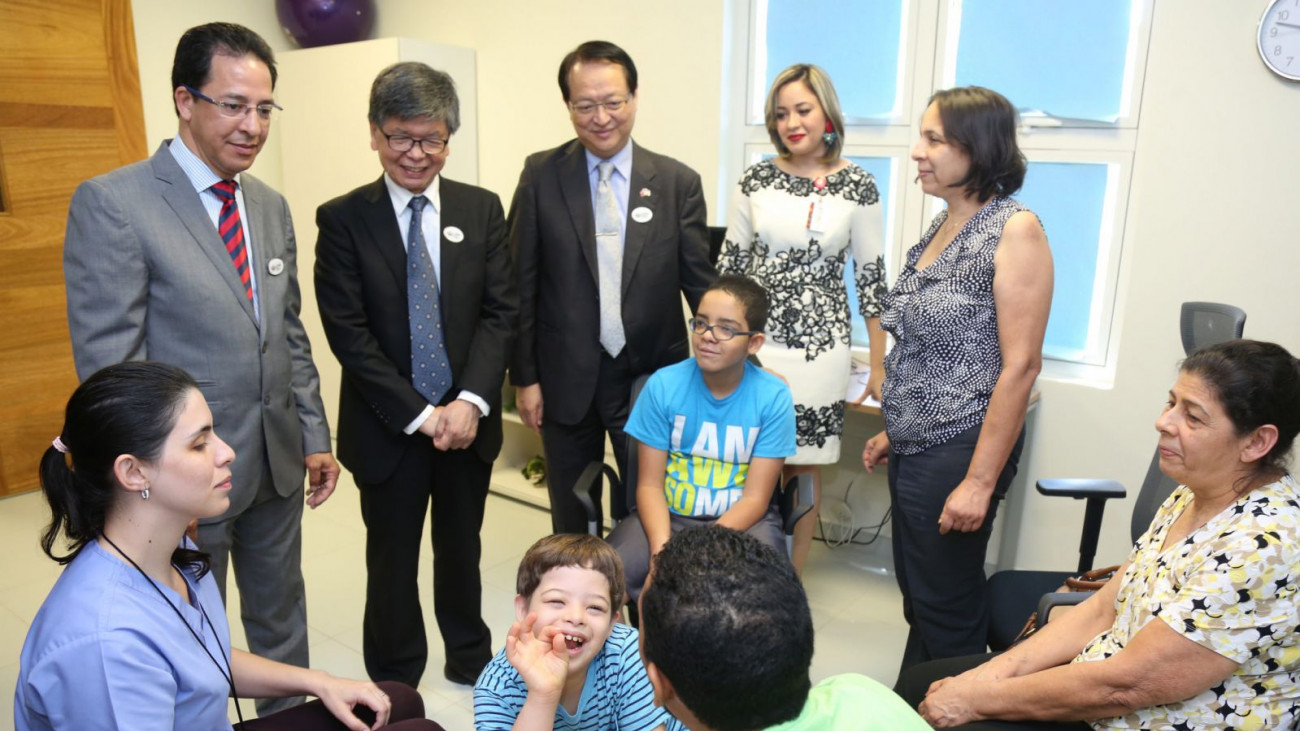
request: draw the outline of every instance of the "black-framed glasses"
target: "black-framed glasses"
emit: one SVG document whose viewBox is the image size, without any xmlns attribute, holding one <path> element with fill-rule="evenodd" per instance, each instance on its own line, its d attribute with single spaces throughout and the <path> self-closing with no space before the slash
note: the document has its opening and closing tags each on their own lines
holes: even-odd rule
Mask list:
<svg viewBox="0 0 1300 731">
<path fill-rule="evenodd" d="M 597 109 L 603 108 L 610 114 L 616 113 L 622 109 L 631 100 L 631 96 L 618 99 L 611 99 L 601 102 L 593 102 L 587 101 L 572 103 L 568 104 L 571 111 L 581 117 L 588 117 L 596 113 Z"/>
<path fill-rule="evenodd" d="M 283 108 L 274 102 L 256 105 L 215 99 L 206 95 L 189 85 L 183 85 L 193 96 L 216 106 L 222 116 L 230 118 L 243 118 L 247 116 L 250 110 L 255 110 L 260 120 L 270 122 L 276 109 L 283 112 Z"/>
<path fill-rule="evenodd" d="M 688 325 L 693 333 L 701 335 L 711 331 L 716 341 L 725 342 L 739 336 L 750 336 L 762 333 L 759 331 L 742 331 L 726 325 L 718 324 L 710 324 L 702 318 L 695 317 L 688 320 Z"/>
<path fill-rule="evenodd" d="M 416 139 L 404 134 L 398 134 L 390 135 L 380 130 L 380 132 L 386 139 L 388 147 L 393 151 L 405 153 L 410 151 L 418 142 L 424 153 L 431 155 L 436 155 L 441 153 L 447 148 L 448 140 L 433 137 Z"/>
</svg>

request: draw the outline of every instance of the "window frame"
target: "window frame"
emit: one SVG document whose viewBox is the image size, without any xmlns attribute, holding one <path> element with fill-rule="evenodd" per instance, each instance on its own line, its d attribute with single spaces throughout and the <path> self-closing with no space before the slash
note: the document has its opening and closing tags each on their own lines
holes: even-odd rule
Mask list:
<svg viewBox="0 0 1300 731">
<path fill-rule="evenodd" d="M 1126 240 L 1126 222 L 1131 200 L 1133 164 L 1141 118 L 1140 102 L 1145 75 L 1154 0 L 1132 0 L 1132 32 L 1126 49 L 1123 115 L 1113 124 L 1083 120 L 1021 119 L 1019 143 L 1030 162 L 1103 163 L 1112 166 L 1107 190 L 1093 302 L 1090 308 L 1087 357 L 1073 361 L 1044 353 L 1043 377 L 1108 386 L 1113 382 L 1118 346 L 1115 327 L 1124 301 L 1122 264 L 1132 242 Z M 890 283 L 895 279 L 907 250 L 917 242 L 942 203 L 910 185 L 917 168 L 909 157 L 920 115 L 934 90 L 950 87 L 955 74 L 956 45 L 946 43 L 954 28 L 959 28 L 961 0 L 902 0 L 899 112 L 893 120 L 846 120 L 844 156 L 893 157 L 897 164 L 889 210 L 885 212 L 885 259 Z M 765 37 L 758 16 L 767 0 L 726 0 L 723 92 L 716 220 L 725 227 L 735 186 L 744 170 L 761 154 L 771 152 L 771 143 L 763 121 L 751 122 L 751 111 L 765 99 L 767 89 L 755 90 L 754 70 L 760 68 L 761 51 L 755 48 Z M 854 344 L 854 355 L 866 359 L 866 349 Z"/>
</svg>

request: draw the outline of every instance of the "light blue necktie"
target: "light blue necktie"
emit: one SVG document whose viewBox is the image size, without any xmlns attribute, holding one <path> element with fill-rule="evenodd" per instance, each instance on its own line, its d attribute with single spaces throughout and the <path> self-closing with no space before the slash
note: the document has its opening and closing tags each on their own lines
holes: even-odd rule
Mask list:
<svg viewBox="0 0 1300 731">
<path fill-rule="evenodd" d="M 598 270 L 598 290 L 600 309 L 600 344 L 612 356 L 617 356 L 626 344 L 621 312 L 621 288 L 624 243 L 620 210 L 610 180 L 611 175 L 615 167 L 613 161 L 598 162 L 599 181 L 597 187 L 595 216 Z"/>
<path fill-rule="evenodd" d="M 440 295 L 435 271 L 427 249 L 421 225 L 422 210 L 429 200 L 423 195 L 413 197 L 409 205 L 412 210 L 408 238 L 407 294 L 411 342 L 412 379 L 415 389 L 432 404 L 438 404 L 451 386 L 452 376 L 445 345 L 440 308 Z"/>
</svg>

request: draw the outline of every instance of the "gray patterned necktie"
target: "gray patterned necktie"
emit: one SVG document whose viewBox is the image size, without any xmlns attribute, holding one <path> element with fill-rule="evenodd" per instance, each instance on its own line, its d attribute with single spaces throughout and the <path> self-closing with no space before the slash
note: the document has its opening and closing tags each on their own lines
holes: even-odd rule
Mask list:
<svg viewBox="0 0 1300 731">
<path fill-rule="evenodd" d="M 410 200 L 411 215 L 408 239 L 407 294 L 411 343 L 412 381 L 416 390 L 432 404 L 437 405 L 451 386 L 452 377 L 445 345 L 440 308 L 440 295 L 435 271 L 430 258 L 421 226 L 422 210 L 429 201 L 425 196 L 419 195 Z"/>
<path fill-rule="evenodd" d="M 596 194 L 595 218 L 599 284 L 600 318 L 600 344 L 612 356 L 617 356 L 626 344 L 621 313 L 621 287 L 624 243 L 620 210 L 610 180 L 615 163 L 605 161 L 598 164 L 599 178 Z"/>
</svg>

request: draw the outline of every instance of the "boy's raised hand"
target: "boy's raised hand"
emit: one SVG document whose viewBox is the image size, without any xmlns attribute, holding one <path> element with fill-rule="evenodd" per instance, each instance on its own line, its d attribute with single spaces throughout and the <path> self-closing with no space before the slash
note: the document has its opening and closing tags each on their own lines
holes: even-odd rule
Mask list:
<svg viewBox="0 0 1300 731">
<path fill-rule="evenodd" d="M 506 639 L 505 650 L 507 659 L 523 679 L 530 694 L 535 693 L 554 696 L 557 700 L 563 690 L 568 670 L 568 654 L 563 636 L 555 626 L 542 628 L 540 638 L 534 635 L 534 626 L 537 620 L 536 612 L 528 614 L 522 622 L 513 622 Z"/>
</svg>

